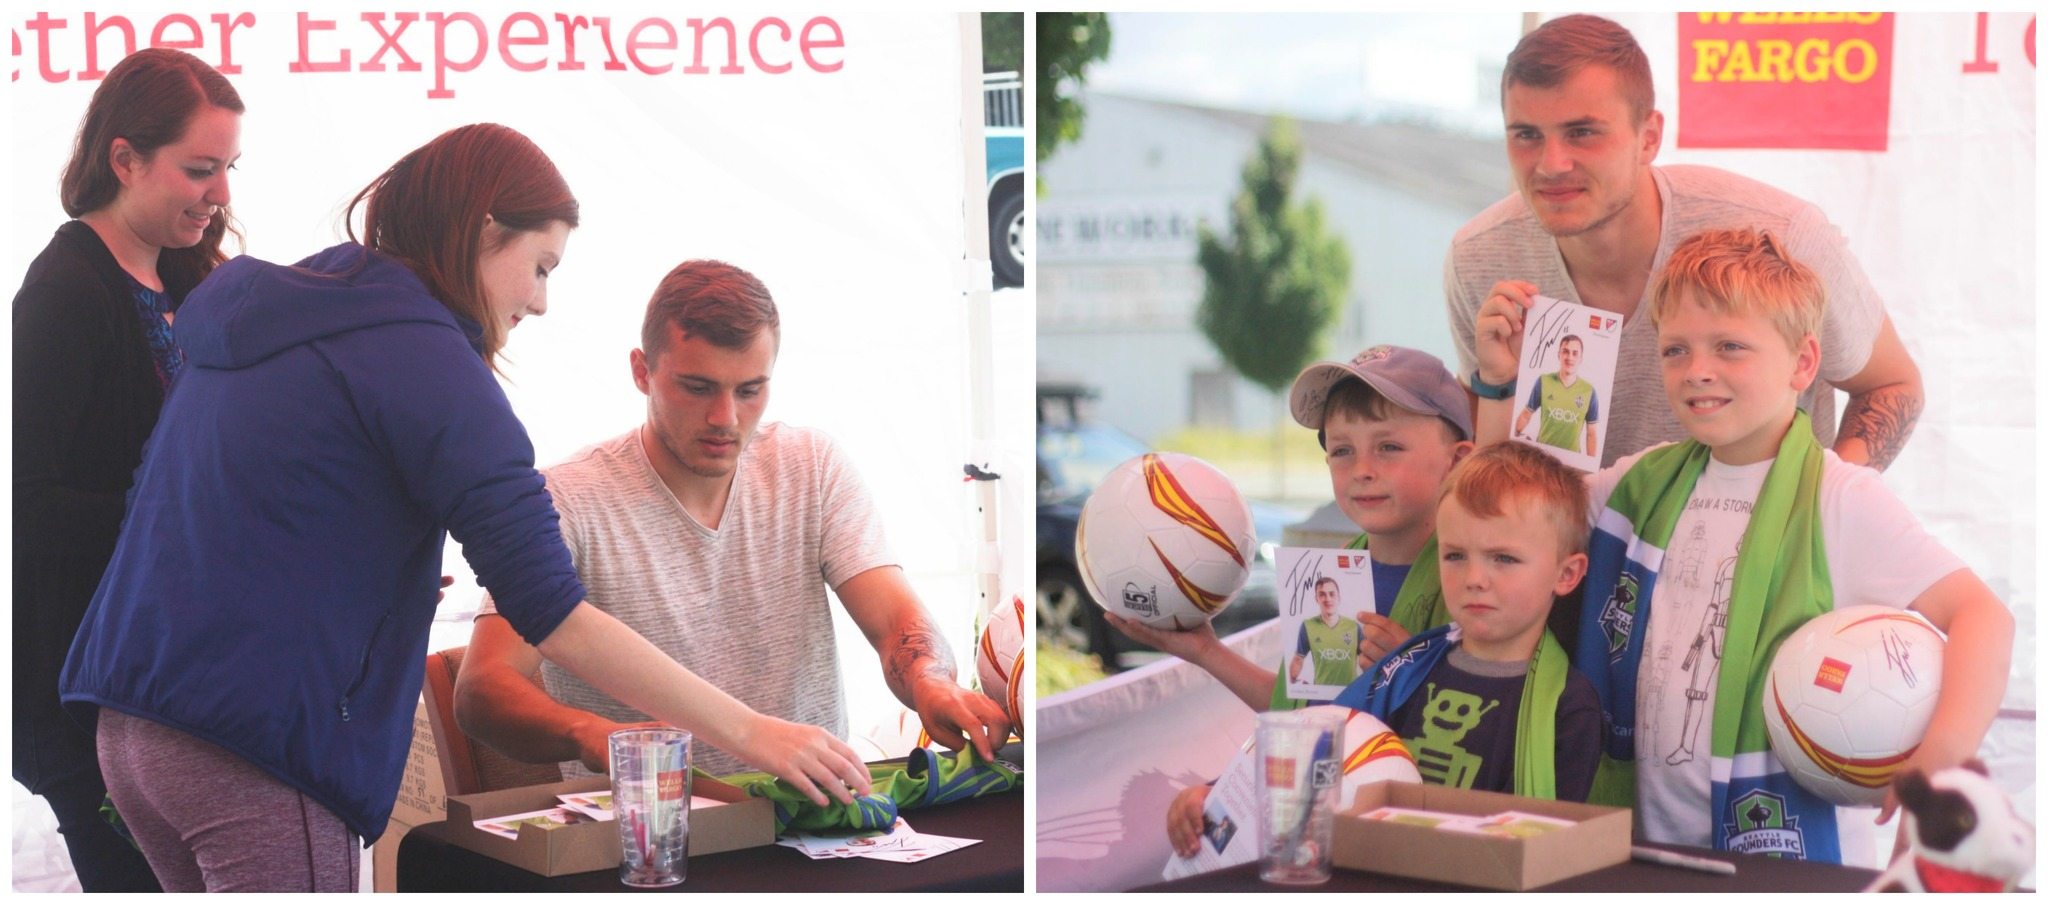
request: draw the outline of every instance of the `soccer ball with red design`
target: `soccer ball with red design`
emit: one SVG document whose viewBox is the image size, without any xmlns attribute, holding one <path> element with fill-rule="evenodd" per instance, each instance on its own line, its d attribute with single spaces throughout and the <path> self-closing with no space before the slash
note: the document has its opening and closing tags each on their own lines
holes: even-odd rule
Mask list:
<svg viewBox="0 0 2048 905">
<path fill-rule="evenodd" d="M 998 606 L 990 615 L 977 643 L 975 659 L 982 692 L 1003 707 L 1013 723 L 1016 734 L 1021 738 L 1023 729 L 1019 690 L 1022 683 L 1025 643 L 1025 609 L 1021 597 L 1013 596 L 1008 604 Z"/>
<path fill-rule="evenodd" d="M 1201 459 L 1174 453 L 1150 453 L 1121 463 L 1100 482 L 1083 507 L 1076 533 L 1076 560 L 1082 581 L 1097 604 L 1109 611 L 1165 630 L 1187 630 L 1215 617 L 1245 585 L 1257 546 L 1250 509 L 1228 477 Z"/>
<path fill-rule="evenodd" d="M 1340 812 L 1351 807 L 1359 790 L 1368 785 L 1385 781 L 1418 783 L 1422 781 L 1416 762 L 1403 741 L 1383 722 L 1367 713 L 1335 705 L 1321 705 L 1307 709 L 1343 712 L 1346 718 L 1344 731 L 1346 752 L 1338 808 Z"/>
<path fill-rule="evenodd" d="M 1762 707 L 1773 753 L 1799 785 L 1837 805 L 1874 806 L 1881 804 L 1895 772 L 1911 756 L 1924 737 L 1939 695 L 1945 638 L 1916 613 L 1877 605 L 1841 608 L 1810 620 L 1780 646 L 1765 684 Z"/>
</svg>

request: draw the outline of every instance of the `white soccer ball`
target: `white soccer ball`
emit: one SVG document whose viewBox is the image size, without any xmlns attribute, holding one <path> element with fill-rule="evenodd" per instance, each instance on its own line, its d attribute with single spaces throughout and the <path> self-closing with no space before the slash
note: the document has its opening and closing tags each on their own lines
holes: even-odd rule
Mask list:
<svg viewBox="0 0 2048 905">
<path fill-rule="evenodd" d="M 1762 707 L 1773 753 L 1799 785 L 1837 805 L 1874 806 L 1881 804 L 1895 772 L 1914 752 L 1924 737 L 1939 695 L 1945 637 L 1916 613 L 1880 606 L 1854 606 L 1835 610 L 1811 620 L 1785 640 L 1774 659 L 1766 685 Z"/>
<path fill-rule="evenodd" d="M 1150 453 L 1119 464 L 1100 482 L 1083 507 L 1076 531 L 1076 559 L 1080 576 L 1095 602 L 1106 610 L 1162 629 L 1187 630 L 1214 617 L 1244 587 L 1257 546 L 1249 508 L 1227 476 L 1198 458 L 1174 453 Z"/>
<path fill-rule="evenodd" d="M 1401 739 L 1382 721 L 1366 713 L 1335 705 L 1320 705 L 1306 709 L 1348 712 L 1345 728 L 1345 756 L 1338 808 L 1341 812 L 1350 808 L 1359 789 L 1376 782 L 1389 781 L 1418 783 L 1422 781 L 1413 757 Z"/>
<path fill-rule="evenodd" d="M 1022 685 L 1025 645 L 1025 606 L 1020 596 L 1013 596 L 1010 604 L 998 606 L 991 614 L 981 633 L 976 649 L 976 666 L 983 693 L 1003 706 L 1013 723 L 1018 736 L 1022 737 L 1023 729 L 1019 690 Z"/>
</svg>

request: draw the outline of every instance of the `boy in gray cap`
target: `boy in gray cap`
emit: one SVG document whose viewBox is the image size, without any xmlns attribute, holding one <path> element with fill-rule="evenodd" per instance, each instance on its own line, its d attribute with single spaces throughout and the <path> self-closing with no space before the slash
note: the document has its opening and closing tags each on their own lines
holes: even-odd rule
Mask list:
<svg viewBox="0 0 2048 905">
<path fill-rule="evenodd" d="M 1464 391 L 1436 357 L 1414 349 L 1379 344 L 1348 360 L 1312 364 L 1297 377 L 1290 394 L 1290 411 L 1299 425 L 1316 430 L 1325 455 L 1338 508 L 1363 532 L 1348 546 L 1368 550 L 1375 595 L 1373 610 L 1359 612 L 1361 671 L 1415 633 L 1449 621 L 1435 567 L 1434 531 L 1437 496 L 1446 474 L 1473 449 L 1470 415 Z M 1255 711 L 1301 704 L 1286 697 L 1280 671 L 1255 665 L 1224 646 L 1207 623 L 1182 633 L 1160 630 L 1107 613 L 1110 623 L 1134 639 L 1207 670 Z"/>
</svg>

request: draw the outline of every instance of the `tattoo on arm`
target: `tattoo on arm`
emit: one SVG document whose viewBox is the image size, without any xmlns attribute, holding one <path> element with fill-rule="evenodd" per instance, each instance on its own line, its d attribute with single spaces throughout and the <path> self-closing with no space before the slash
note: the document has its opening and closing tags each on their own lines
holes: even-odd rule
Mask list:
<svg viewBox="0 0 2048 905">
<path fill-rule="evenodd" d="M 919 617 L 899 631 L 888 653 L 885 674 L 888 684 L 901 700 L 910 703 L 910 690 L 915 679 L 927 676 L 952 681 L 955 677 L 955 666 L 951 650 L 928 620 Z"/>
<path fill-rule="evenodd" d="M 1905 387 L 1882 389 L 1851 398 L 1842 418 L 1839 439 L 1857 438 L 1864 442 L 1868 450 L 1870 467 L 1880 470 L 1886 469 L 1901 451 L 1912 432 L 1924 406 L 1924 401 L 1918 393 Z"/>
</svg>

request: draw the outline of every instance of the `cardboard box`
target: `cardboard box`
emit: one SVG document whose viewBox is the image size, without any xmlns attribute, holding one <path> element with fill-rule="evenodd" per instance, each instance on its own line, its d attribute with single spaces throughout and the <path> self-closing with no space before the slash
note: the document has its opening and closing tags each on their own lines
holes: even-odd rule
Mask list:
<svg viewBox="0 0 2048 905">
<path fill-rule="evenodd" d="M 1574 803 L 1538 800 L 1491 792 L 1479 792 L 1424 784 L 1381 782 L 1360 788 L 1351 807 L 1336 816 L 1333 832 L 1333 863 L 1339 867 L 1490 889 L 1518 891 L 1538 887 L 1629 860 L 1633 817 L 1629 810 Z M 1398 823 L 1367 820 L 1356 816 L 1384 806 L 1481 816 L 1512 810 L 1574 821 L 1577 825 L 1526 838 L 1509 838 L 1444 831 Z"/>
<path fill-rule="evenodd" d="M 557 794 L 610 789 L 609 778 L 597 775 L 550 784 L 447 798 L 450 842 L 537 874 L 556 876 L 618 867 L 623 853 L 615 822 L 591 822 L 546 830 L 523 825 L 515 841 L 474 828 L 474 821 L 558 806 Z M 707 808 L 692 807 L 689 817 L 689 855 L 696 856 L 774 843 L 773 805 L 767 799 L 751 798 L 735 786 L 698 776 L 692 780 L 691 794 L 727 803 Z"/>
<path fill-rule="evenodd" d="M 376 842 L 370 853 L 374 892 L 394 892 L 397 855 L 402 837 L 414 827 L 441 821 L 446 815 L 443 774 L 423 697 L 416 710 L 413 737 L 403 779 L 386 832 Z"/>
</svg>

